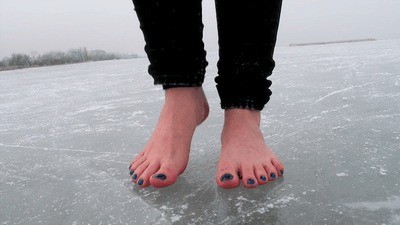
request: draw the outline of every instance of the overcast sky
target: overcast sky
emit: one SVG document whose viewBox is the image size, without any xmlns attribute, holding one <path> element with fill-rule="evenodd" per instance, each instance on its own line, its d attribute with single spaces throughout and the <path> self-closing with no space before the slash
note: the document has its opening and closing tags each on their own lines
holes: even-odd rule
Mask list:
<svg viewBox="0 0 400 225">
<path fill-rule="evenodd" d="M 87 47 L 88 50 L 101 49 L 112 52 L 129 53 L 133 52 L 145 56 L 144 49 L 144 41 L 131 0 L 0 0 L 0 58 L 16 53 L 42 53 L 52 50 L 67 50 L 71 48 Z M 284 0 L 280 27 L 278 37 L 278 46 L 284 46 L 292 43 L 366 38 L 391 39 L 400 37 L 400 0 Z M 214 0 L 203 0 L 204 41 L 207 51 L 218 51 L 218 41 Z"/>
</svg>

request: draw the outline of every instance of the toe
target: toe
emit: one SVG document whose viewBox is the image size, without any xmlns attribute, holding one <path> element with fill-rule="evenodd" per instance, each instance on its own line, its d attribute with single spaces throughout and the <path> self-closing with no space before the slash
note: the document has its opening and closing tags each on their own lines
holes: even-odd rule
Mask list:
<svg viewBox="0 0 400 225">
<path fill-rule="evenodd" d="M 130 172 L 130 176 L 132 176 L 134 172 L 134 166 L 135 162 L 137 162 L 141 157 L 142 159 L 143 154 L 141 152 L 140 154 L 136 156 L 134 160 L 130 163 L 128 168 Z M 136 165 L 135 169 L 137 167 Z"/>
<path fill-rule="evenodd" d="M 262 165 L 258 165 L 256 166 L 255 167 L 254 172 L 257 178 L 258 183 L 259 185 L 263 185 L 263 184 L 267 183 L 268 179 L 268 176 L 266 171 Z"/>
<path fill-rule="evenodd" d="M 264 165 L 265 170 L 267 173 L 268 180 L 272 181 L 276 179 L 278 175 L 277 176 L 277 171 L 274 166 L 270 163 L 266 163 L 268 164 Z"/>
<path fill-rule="evenodd" d="M 177 179 L 180 173 L 175 167 L 172 163 L 168 163 L 166 162 L 161 164 L 160 169 L 154 173 L 153 174 L 150 178 L 150 184 L 155 187 L 159 188 L 169 186 L 173 184 Z"/>
<path fill-rule="evenodd" d="M 238 167 L 231 164 L 223 164 L 225 165 L 220 164 L 219 167 L 219 169 L 216 175 L 216 183 L 221 187 L 227 189 L 233 188 L 237 187 L 240 183 L 240 180 L 238 174 Z"/>
<path fill-rule="evenodd" d="M 141 158 L 144 154 L 142 152 L 138 154 L 130 164 L 131 165 L 132 165 Z"/>
<path fill-rule="evenodd" d="M 137 182 L 139 181 L 139 176 L 140 178 L 142 174 L 150 164 L 150 162 L 148 161 L 144 161 L 143 163 L 139 165 L 135 170 L 134 168 L 134 172 L 132 176 L 132 181 L 136 183 Z"/>
<path fill-rule="evenodd" d="M 258 186 L 258 183 L 256 177 L 254 173 L 254 170 L 253 165 L 242 164 L 241 169 L 242 177 L 243 175 L 242 181 L 244 186 L 248 188 L 253 188 Z"/>
<path fill-rule="evenodd" d="M 159 162 L 152 162 L 154 163 L 150 163 L 148 167 L 142 172 L 138 179 L 137 184 L 141 187 L 148 187 L 150 184 L 150 177 L 159 170 L 160 166 Z"/>
<path fill-rule="evenodd" d="M 283 165 L 278 159 L 274 158 L 271 161 L 272 164 L 275 168 L 277 172 L 278 170 L 278 175 L 281 176 L 283 175 L 284 171 L 284 167 Z"/>
<path fill-rule="evenodd" d="M 130 169 L 131 170 L 136 171 L 139 166 L 144 162 L 145 162 L 147 158 L 146 156 L 142 156 L 141 158 L 135 161 L 135 162 L 131 164 Z"/>
</svg>

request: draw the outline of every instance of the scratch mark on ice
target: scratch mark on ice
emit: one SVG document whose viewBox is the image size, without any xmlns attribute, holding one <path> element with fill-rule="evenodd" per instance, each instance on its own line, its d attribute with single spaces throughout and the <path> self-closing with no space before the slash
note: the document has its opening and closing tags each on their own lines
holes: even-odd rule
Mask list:
<svg viewBox="0 0 400 225">
<path fill-rule="evenodd" d="M 347 91 L 355 88 L 362 87 L 369 85 L 373 83 L 376 83 L 374 82 L 368 82 L 370 83 L 366 83 L 361 85 L 352 86 L 339 90 L 332 92 L 320 98 L 313 103 L 315 103 L 319 102 L 328 97 L 335 94 Z"/>
<path fill-rule="evenodd" d="M 73 149 L 55 148 L 40 147 L 30 146 L 12 145 L 10 145 L 0 143 L 0 147 L 17 148 L 30 149 L 34 150 L 33 149 L 46 151 L 53 150 L 57 151 L 76 152 L 93 153 L 98 154 L 102 154 L 121 155 L 127 155 L 131 156 L 138 155 L 136 154 L 132 154 L 113 152 L 107 152 L 95 151 L 79 149 Z"/>
</svg>

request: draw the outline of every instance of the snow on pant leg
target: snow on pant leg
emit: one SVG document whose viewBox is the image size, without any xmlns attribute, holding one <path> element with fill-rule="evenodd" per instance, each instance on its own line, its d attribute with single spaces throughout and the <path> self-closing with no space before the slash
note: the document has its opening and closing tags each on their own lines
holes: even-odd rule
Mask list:
<svg viewBox="0 0 400 225">
<path fill-rule="evenodd" d="M 218 75 L 215 80 L 221 101 L 221 108 L 225 109 L 234 108 L 241 108 L 255 110 L 262 110 L 272 94 L 270 90 L 271 81 L 266 78 L 271 75 L 275 65 L 273 55 L 279 23 L 282 0 L 215 0 L 217 15 L 217 20 L 219 40 L 219 60 L 217 64 L 218 70 Z"/>
<path fill-rule="evenodd" d="M 145 51 L 150 62 L 148 73 L 154 78 L 154 84 L 162 84 L 164 89 L 175 87 L 190 87 L 201 86 L 204 80 L 205 69 L 208 64 L 206 60 L 206 53 L 202 39 L 203 33 L 201 0 L 132 0 L 140 23 L 140 29 L 142 30 L 146 44 Z"/>
</svg>

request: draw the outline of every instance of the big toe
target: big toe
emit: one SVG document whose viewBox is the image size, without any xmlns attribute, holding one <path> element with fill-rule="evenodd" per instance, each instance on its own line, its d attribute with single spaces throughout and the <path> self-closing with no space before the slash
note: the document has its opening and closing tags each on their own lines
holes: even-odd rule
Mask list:
<svg viewBox="0 0 400 225">
<path fill-rule="evenodd" d="M 161 165 L 160 169 L 154 173 L 153 174 L 150 178 L 150 184 L 155 187 L 160 188 L 169 186 L 175 183 L 180 173 L 180 172 L 175 169 L 173 165 L 170 165 L 166 163 L 162 165 Z"/>
<path fill-rule="evenodd" d="M 240 183 L 240 179 L 238 175 L 238 167 L 231 164 L 221 163 L 219 166 L 219 168 L 215 180 L 216 178 L 216 183 L 221 187 L 227 189 L 233 188 L 237 187 Z"/>
</svg>

